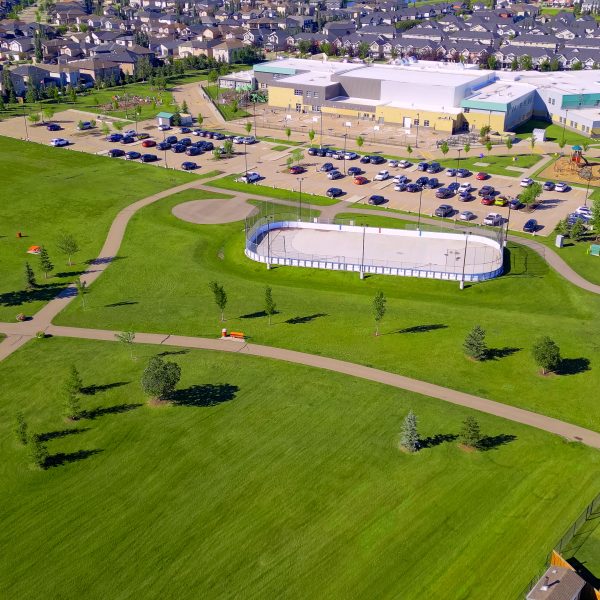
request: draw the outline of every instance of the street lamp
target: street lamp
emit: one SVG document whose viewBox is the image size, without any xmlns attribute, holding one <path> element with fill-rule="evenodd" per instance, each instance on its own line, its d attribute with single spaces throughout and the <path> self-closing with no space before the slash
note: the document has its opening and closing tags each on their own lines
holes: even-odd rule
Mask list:
<svg viewBox="0 0 600 600">
<path fill-rule="evenodd" d="M 272 216 L 273 215 L 267 215 L 266 220 L 267 218 L 267 267 L 268 271 L 271 267 L 270 262 L 271 249 L 270 244 L 270 224 Z"/>
<path fill-rule="evenodd" d="M 471 233 L 467 232 L 465 234 L 465 242 L 464 253 L 463 258 L 462 273 L 460 284 L 460 290 L 464 289 L 465 271 L 466 263 L 466 259 L 468 243 L 468 238 L 470 234 Z"/>
<path fill-rule="evenodd" d="M 569 109 L 566 109 L 565 114 L 565 119 L 563 125 L 562 136 L 562 140 L 566 139 L 565 138 L 565 130 L 567 122 Z"/>
<path fill-rule="evenodd" d="M 506 225 L 506 229 L 504 243 L 504 247 L 506 247 L 508 239 L 508 235 L 510 219 L 512 207 L 512 201 L 513 200 L 509 201 L 509 207 L 507 220 Z"/>
<path fill-rule="evenodd" d="M 320 115 L 320 147 L 322 150 L 323 144 L 323 113 L 322 108 L 321 106 Z"/>
<path fill-rule="evenodd" d="M 457 171 L 455 181 L 457 181 L 458 176 L 458 172 L 460 164 L 460 156 L 461 150 L 459 147 L 458 151 L 457 166 Z"/>
<path fill-rule="evenodd" d="M 362 248 L 361 262 L 360 275 L 360 279 L 364 279 L 364 264 L 365 244 L 366 226 L 367 225 L 363 224 Z"/>
<path fill-rule="evenodd" d="M 257 131 L 256 112 L 256 103 L 257 97 L 256 99 L 256 94 L 254 94 L 253 99 L 253 110 L 254 130 L 254 135 L 256 139 L 257 137 Z"/>
<path fill-rule="evenodd" d="M 420 113 L 417 113 L 416 127 L 416 131 L 415 148 L 419 147 L 418 146 L 419 124 L 420 126 Z"/>
<path fill-rule="evenodd" d="M 27 119 L 25 113 L 25 105 L 23 104 L 22 103 L 23 115 L 25 127 L 25 131 L 26 135 L 25 139 L 29 141 L 28 132 Z"/>
<path fill-rule="evenodd" d="M 346 157 L 347 137 L 347 130 L 346 133 L 344 135 L 344 148 L 343 163 L 344 167 L 343 167 L 345 176 L 347 174 L 346 169 Z"/>
<path fill-rule="evenodd" d="M 245 173 L 247 179 L 248 174 L 247 155 L 247 143 L 245 137 L 244 139 L 244 149 L 245 167 Z"/>
<path fill-rule="evenodd" d="M 419 202 L 418 217 L 417 228 L 420 234 L 420 229 L 421 211 L 422 195 L 423 191 L 423 187 L 421 185 L 420 189 Z"/>
<path fill-rule="evenodd" d="M 304 178 L 302 177 L 298 177 L 297 180 L 299 183 L 299 205 L 298 218 L 299 222 L 301 220 L 302 212 L 302 182 Z"/>
</svg>

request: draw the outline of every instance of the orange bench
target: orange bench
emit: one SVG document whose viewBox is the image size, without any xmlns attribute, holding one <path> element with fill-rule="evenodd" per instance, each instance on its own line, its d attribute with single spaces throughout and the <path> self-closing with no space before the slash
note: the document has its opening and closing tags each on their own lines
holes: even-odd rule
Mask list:
<svg viewBox="0 0 600 600">
<path fill-rule="evenodd" d="M 232 337 L 238 339 L 244 339 L 245 337 L 243 333 L 241 332 L 236 332 L 232 331 L 229 333 L 229 337 Z"/>
</svg>

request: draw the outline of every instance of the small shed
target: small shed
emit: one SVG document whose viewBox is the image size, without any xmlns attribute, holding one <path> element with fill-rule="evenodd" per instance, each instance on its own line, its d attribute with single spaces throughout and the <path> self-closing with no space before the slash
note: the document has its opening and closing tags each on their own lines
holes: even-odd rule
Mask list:
<svg viewBox="0 0 600 600">
<path fill-rule="evenodd" d="M 191 115 L 186 113 L 182 113 L 181 115 L 180 113 L 180 122 L 181 126 L 189 126 L 193 124 L 193 119 Z"/>
<path fill-rule="evenodd" d="M 534 128 L 532 132 L 532 135 L 535 142 L 539 142 L 541 143 L 546 141 L 545 130 L 545 129 L 538 128 Z"/>
<path fill-rule="evenodd" d="M 158 124 L 159 126 L 164 125 L 166 125 L 171 126 L 174 115 L 173 113 L 164 112 L 160 112 L 157 116 Z"/>
<path fill-rule="evenodd" d="M 550 566 L 546 572 L 527 596 L 527 600 L 579 600 L 586 584 L 582 578 L 574 571 L 565 567 L 555 566 Z"/>
</svg>

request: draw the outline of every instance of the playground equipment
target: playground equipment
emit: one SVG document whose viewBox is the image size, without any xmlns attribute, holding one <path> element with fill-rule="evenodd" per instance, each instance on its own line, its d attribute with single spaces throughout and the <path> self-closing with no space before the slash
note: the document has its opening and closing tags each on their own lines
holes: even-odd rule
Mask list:
<svg viewBox="0 0 600 600">
<path fill-rule="evenodd" d="M 578 145 L 574 145 L 571 149 L 571 163 L 573 163 L 579 168 L 583 166 L 587 166 L 590 164 L 587 160 L 583 155 L 583 148 Z"/>
<path fill-rule="evenodd" d="M 572 173 L 571 180 L 574 181 L 575 176 L 588 182 L 594 179 L 598 179 L 598 173 L 594 173 L 592 168 L 594 165 L 587 160 L 583 153 L 583 148 L 579 145 L 575 145 L 571 147 L 571 152 L 568 157 L 563 155 L 555 161 L 553 169 L 557 173 L 563 173 L 568 174 Z"/>
</svg>

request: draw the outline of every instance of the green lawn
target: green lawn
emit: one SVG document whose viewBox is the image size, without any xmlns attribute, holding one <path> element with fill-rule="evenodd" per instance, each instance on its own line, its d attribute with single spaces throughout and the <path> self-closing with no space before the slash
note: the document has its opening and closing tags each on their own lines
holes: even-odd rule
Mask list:
<svg viewBox="0 0 600 600">
<path fill-rule="evenodd" d="M 522 172 L 507 169 L 507 167 L 516 167 L 524 169 L 530 168 L 540 161 L 541 156 L 536 154 L 519 154 L 517 155 L 486 155 L 482 158 L 474 157 L 461 158 L 460 163 L 460 168 L 466 168 L 473 172 L 484 171 L 493 174 L 514 177 L 522 177 Z M 452 158 L 439 161 L 444 168 L 457 168 L 458 162 L 456 158 Z M 487 166 L 478 166 L 474 163 L 488 163 Z"/>
<path fill-rule="evenodd" d="M 228 293 L 227 327 L 247 333 L 254 342 L 338 357 L 408 375 L 530 409 L 600 431 L 600 415 L 596 409 L 597 390 L 600 385 L 600 333 L 595 325 L 600 305 L 600 298 L 576 289 L 553 272 L 537 254 L 509 243 L 507 275 L 460 291 L 457 283 L 373 275 L 362 281 L 355 274 L 296 268 L 275 268 L 269 271 L 243 255 L 243 223 L 204 227 L 180 221 L 170 213 L 177 199 L 144 208 L 132 219 L 121 253 L 125 258 L 114 263 L 90 291 L 85 312 L 76 300 L 56 319 L 59 324 L 80 326 L 216 336 L 222 327 L 207 284 L 212 280 L 221 281 Z M 564 359 L 562 375 L 540 377 L 529 353 L 533 338 L 548 333 L 559 343 Z M 478 363 L 465 360 L 461 348 L 466 333 L 476 324 L 484 325 L 493 359 Z M 371 302 L 378 289 L 385 293 L 388 303 L 381 336 L 375 338 Z M 262 314 L 265 285 L 271 286 L 280 313 L 270 327 Z M 432 347 L 436 358 L 431 360 Z"/>
<path fill-rule="evenodd" d="M 530 138 L 533 130 L 537 128 L 546 130 L 546 140 L 557 142 L 563 138 L 563 127 L 558 125 L 552 124 L 547 121 L 537 120 L 531 120 L 516 129 L 516 137 L 523 139 Z M 590 143 L 591 139 L 578 133 L 565 128 L 564 133 L 564 138 L 567 145 Z"/>
<path fill-rule="evenodd" d="M 224 119 L 228 121 L 251 116 L 252 115 L 248 112 L 239 106 L 235 112 L 230 104 L 224 104 L 219 101 L 222 94 L 225 94 L 232 91 L 224 88 L 219 89 L 217 85 L 208 85 L 203 88 L 206 92 L 208 96 L 212 99 L 215 106 L 224 118 Z"/>
<path fill-rule="evenodd" d="M 111 222 L 120 209 L 136 200 L 194 179 L 193 175 L 177 171 L 161 169 L 126 161 L 116 161 L 97 156 L 34 144 L 3 137 L 0 141 L 0 177 L 2 193 L 0 210 L 0 320 L 13 321 L 18 312 L 34 313 L 82 270 L 86 261 L 97 257 Z M 55 266 L 55 277 L 32 292 L 23 292 L 25 262 L 29 261 L 38 275 L 38 283 L 45 283 L 39 269 L 39 258 L 25 253 L 30 245 L 45 245 Z M 77 239 L 82 250 L 75 257 L 75 266 L 69 268 L 65 257 L 57 253 L 56 242 L 61 231 L 71 232 Z M 20 231 L 25 236 L 18 239 L 15 234 Z"/>
<path fill-rule="evenodd" d="M 401 598 L 409 600 L 431 596 L 456 600 L 487 597 L 515 598 L 544 561 L 558 536 L 589 501 L 600 473 L 599 453 L 554 436 L 485 415 L 477 415 L 492 450 L 466 453 L 453 440 L 469 410 L 338 374 L 241 355 L 136 346 L 136 360 L 115 343 L 50 338 L 32 342 L 0 364 L 0 441 L 4 494 L 0 495 L 0 544 L 7 549 L 0 564 L 3 597 L 10 598 L 116 599 L 121 598 Z M 175 405 L 151 408 L 146 404 L 138 382 L 148 357 L 161 349 L 183 368 Z M 22 409 L 32 431 L 45 437 L 52 467 L 44 471 L 29 470 L 24 449 L 16 445 L 11 430 L 14 411 Z M 61 418 L 61 386 L 71 363 L 78 366 L 88 391 L 82 407 L 94 416 L 68 425 Z M 413 457 L 397 450 L 400 425 L 410 407 L 418 413 L 422 438 L 430 444 Z"/>
<path fill-rule="evenodd" d="M 284 151 L 289 149 L 289 146 L 283 145 L 276 145 L 271 148 L 274 151 Z"/>
<path fill-rule="evenodd" d="M 555 247 L 555 235 L 552 235 L 547 238 L 539 238 L 537 239 L 552 249 L 579 274 L 590 282 L 600 285 L 600 257 L 591 256 L 587 252 L 591 244 L 597 242 L 591 238 L 585 241 L 577 242 L 567 239 L 565 241 L 565 245 L 560 249 Z"/>
<path fill-rule="evenodd" d="M 238 178 L 243 174 L 226 175 L 222 178 L 212 181 L 208 185 L 213 187 L 235 191 L 239 191 L 251 194 L 292 201 L 299 201 L 299 192 L 257 184 L 247 184 L 235 181 Z M 309 204 L 324 206 L 336 204 L 339 200 L 315 194 L 303 193 L 303 203 L 311 203 Z"/>
</svg>

